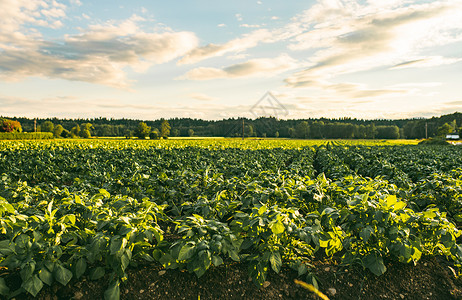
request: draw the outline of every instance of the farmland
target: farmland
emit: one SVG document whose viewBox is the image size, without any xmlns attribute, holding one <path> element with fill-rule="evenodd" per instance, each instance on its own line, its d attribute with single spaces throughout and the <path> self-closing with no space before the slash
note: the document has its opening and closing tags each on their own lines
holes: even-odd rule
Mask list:
<svg viewBox="0 0 462 300">
<path fill-rule="evenodd" d="M 102 141 L 5 141 L 0 143 L 0 265 L 1 269 L 0 294 L 7 297 L 36 296 L 52 285 L 67 286 L 83 280 L 105 280 L 104 294 L 107 299 L 118 299 L 132 269 L 149 266 L 171 272 L 181 270 L 198 278 L 206 277 L 208 273 L 225 266 L 244 267 L 256 290 L 273 275 L 293 270 L 299 279 L 323 287 L 323 282 L 316 279 L 316 262 L 323 261 L 337 265 L 363 268 L 371 276 L 386 276 L 388 263 L 408 265 L 416 264 L 422 259 L 437 257 L 445 260 L 453 273 L 460 273 L 462 261 L 461 230 L 462 220 L 462 148 L 453 146 L 421 146 L 385 141 L 368 141 L 222 140 Z"/>
</svg>

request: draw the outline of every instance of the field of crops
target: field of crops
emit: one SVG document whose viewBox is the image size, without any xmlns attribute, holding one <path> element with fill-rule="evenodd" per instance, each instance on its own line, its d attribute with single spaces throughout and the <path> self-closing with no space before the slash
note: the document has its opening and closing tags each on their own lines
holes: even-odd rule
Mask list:
<svg viewBox="0 0 462 300">
<path fill-rule="evenodd" d="M 244 141 L 238 140 L 167 140 L 156 141 L 94 140 L 90 141 L 0 141 L 0 295 L 11 297 L 24 293 L 36 296 L 43 287 L 57 282 L 65 286 L 72 280 L 109 278 L 104 297 L 117 300 L 130 267 L 148 263 L 161 265 L 166 269 L 184 269 L 200 277 L 213 267 L 238 261 L 246 264 L 253 282 L 258 285 L 264 283 L 269 272 L 279 272 L 284 266 L 296 270 L 301 280 L 316 284 L 312 262 L 318 258 L 334 260 L 346 265 L 360 265 L 379 277 L 388 270 L 384 261 L 415 262 L 426 256 L 442 256 L 451 261 L 457 273 L 462 263 L 461 231 L 462 215 L 462 146 L 421 146 L 375 141 L 340 142 L 279 140 Z M 17 273 L 21 284 L 14 287 L 4 279 Z"/>
</svg>

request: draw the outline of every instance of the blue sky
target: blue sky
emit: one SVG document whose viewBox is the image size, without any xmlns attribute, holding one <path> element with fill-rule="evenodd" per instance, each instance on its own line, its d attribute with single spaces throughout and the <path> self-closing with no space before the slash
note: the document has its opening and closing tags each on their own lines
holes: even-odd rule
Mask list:
<svg viewBox="0 0 462 300">
<path fill-rule="evenodd" d="M 150 119 L 178 117 L 217 119 L 242 116 L 257 117 L 250 109 L 269 90 L 285 108 L 283 118 L 333 117 L 382 118 L 424 117 L 462 111 L 462 96 L 460 82 L 462 75 L 462 1 L 367 0 L 271 1 L 161 1 L 135 0 L 131 1 L 39 0 L 0 0 L 0 115 L 36 117 L 100 117 Z"/>
</svg>

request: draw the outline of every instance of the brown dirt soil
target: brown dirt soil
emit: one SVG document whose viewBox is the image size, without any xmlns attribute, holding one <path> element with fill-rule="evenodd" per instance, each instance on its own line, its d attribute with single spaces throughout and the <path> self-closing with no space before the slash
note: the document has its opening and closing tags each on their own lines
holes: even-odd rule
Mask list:
<svg viewBox="0 0 462 300">
<path fill-rule="evenodd" d="M 285 269 L 278 274 L 271 271 L 267 277 L 267 282 L 261 287 L 257 287 L 248 277 L 247 267 L 242 264 L 232 263 L 211 269 L 202 277 L 198 279 L 195 275 L 184 271 L 172 270 L 164 270 L 158 265 L 146 265 L 129 271 L 129 276 L 127 281 L 121 285 L 121 299 L 260 299 L 264 300 L 281 299 L 321 299 L 310 292 L 298 286 L 293 282 L 297 277 L 297 273 L 289 269 Z M 346 267 L 324 262 L 317 262 L 313 271 L 317 275 L 320 290 L 332 299 L 462 299 L 462 278 L 456 278 L 450 264 L 443 258 L 424 258 L 415 265 L 392 262 L 387 264 L 388 271 L 383 275 L 378 277 L 358 266 L 352 266 Z M 104 299 L 103 295 L 108 283 L 107 278 L 97 281 L 84 280 L 70 283 L 66 288 L 58 284 L 43 289 L 36 299 L 45 300 L 71 299 L 82 300 L 90 299 L 95 300 Z M 19 278 L 14 276 L 7 277 L 7 282 L 11 284 Z M 16 299 L 33 299 L 30 295 L 21 294 Z"/>
</svg>

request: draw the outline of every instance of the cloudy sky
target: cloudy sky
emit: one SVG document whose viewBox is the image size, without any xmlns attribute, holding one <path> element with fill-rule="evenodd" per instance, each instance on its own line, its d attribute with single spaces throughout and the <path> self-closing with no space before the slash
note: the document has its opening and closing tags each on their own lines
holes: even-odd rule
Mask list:
<svg viewBox="0 0 462 300">
<path fill-rule="evenodd" d="M 149 119 L 180 117 L 215 119 L 240 116 L 253 117 L 272 113 L 268 106 L 276 105 L 279 118 L 331 117 L 384 118 L 424 117 L 462 111 L 462 0 L 432 1 L 397 0 L 289 0 L 285 1 L 267 0 L 254 1 L 192 0 L 163 1 L 151 0 L 0 0 L 0 115 L 35 117 L 103 117 Z M 259 101 L 269 90 L 277 99 Z"/>
</svg>

